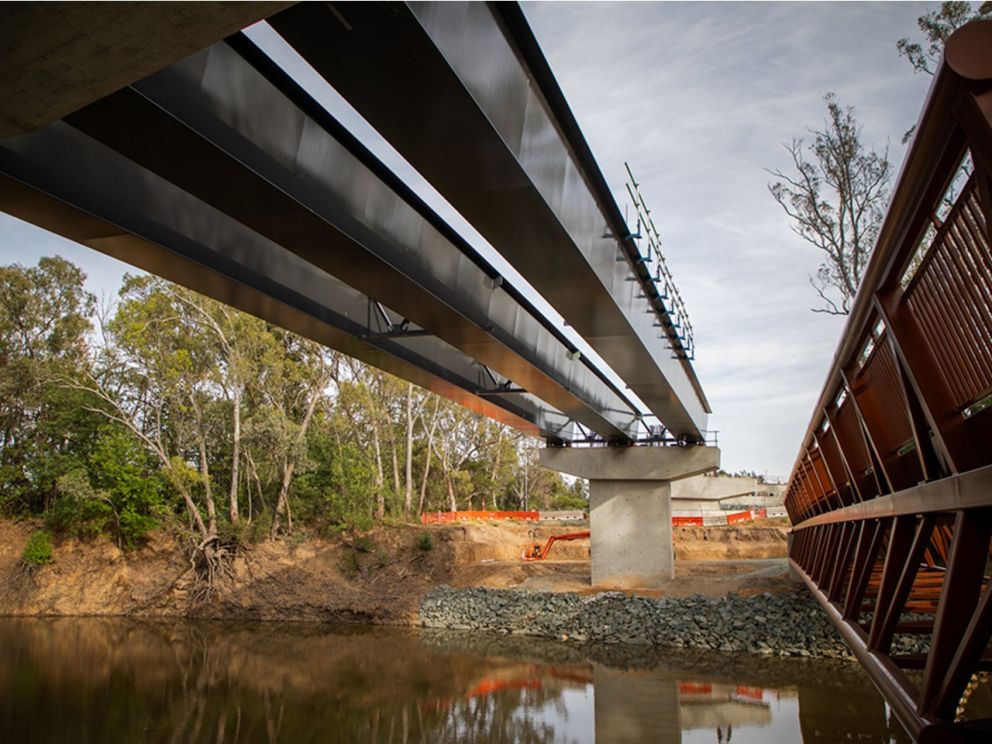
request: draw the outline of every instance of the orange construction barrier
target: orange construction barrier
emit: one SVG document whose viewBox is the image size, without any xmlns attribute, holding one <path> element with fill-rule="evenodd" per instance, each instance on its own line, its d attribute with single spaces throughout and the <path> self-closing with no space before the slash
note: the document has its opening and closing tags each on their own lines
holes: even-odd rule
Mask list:
<svg viewBox="0 0 992 744">
<path fill-rule="evenodd" d="M 748 511 L 740 512 L 727 515 L 727 521 L 728 525 L 752 520 L 753 518 L 752 511 Z"/>
<path fill-rule="evenodd" d="M 539 512 L 535 511 L 459 511 L 457 512 L 426 512 L 421 515 L 421 524 L 439 524 L 470 520 L 516 520 L 539 521 Z"/>
<path fill-rule="evenodd" d="M 693 526 L 703 526 L 703 516 L 696 517 L 684 516 L 676 516 L 671 518 L 673 526 L 680 526 L 684 525 Z"/>
</svg>

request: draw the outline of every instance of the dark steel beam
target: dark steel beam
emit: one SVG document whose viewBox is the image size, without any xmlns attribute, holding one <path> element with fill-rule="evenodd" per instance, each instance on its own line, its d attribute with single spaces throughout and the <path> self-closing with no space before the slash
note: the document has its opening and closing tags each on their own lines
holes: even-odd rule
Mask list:
<svg viewBox="0 0 992 744">
<path fill-rule="evenodd" d="M 0 36 L 0 138 L 31 132 L 201 49 L 292 4 L 287 2 L 234 2 L 212 3 L 166 2 L 97 3 L 61 2 L 10 2 L 1 7 L 3 32 Z"/>
<path fill-rule="evenodd" d="M 674 358 L 667 340 L 653 325 L 655 314 L 639 283 L 626 280 L 637 273 L 629 232 L 517 4 L 454 3 L 392 4 L 301 4 L 271 18 L 269 23 L 411 163 L 555 307 L 674 434 L 698 441 L 709 409 L 689 360 Z"/>
<path fill-rule="evenodd" d="M 581 359 L 575 358 L 565 340 L 503 287 L 492 288 L 492 269 L 476 261 L 458 237 L 425 205 L 405 194 L 397 180 L 284 74 L 242 37 L 235 38 L 238 51 L 225 44 L 216 45 L 66 118 L 69 124 L 315 266 L 389 307 L 452 346 L 487 365 L 607 439 L 634 439 L 639 426 L 635 411 Z"/>
<path fill-rule="evenodd" d="M 568 422 L 568 417 L 531 396 L 478 397 L 475 360 L 434 338 L 360 340 L 374 330 L 364 323 L 369 298 L 351 288 L 61 122 L 55 122 L 36 133 L 0 140 L 0 206 L 5 212 L 312 339 L 429 389 L 469 408 L 535 436 L 549 436 Z"/>
</svg>

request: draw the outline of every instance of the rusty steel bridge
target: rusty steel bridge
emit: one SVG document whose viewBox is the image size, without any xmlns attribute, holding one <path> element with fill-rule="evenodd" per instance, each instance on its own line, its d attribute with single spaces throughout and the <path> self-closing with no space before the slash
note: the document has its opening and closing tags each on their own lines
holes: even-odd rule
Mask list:
<svg viewBox="0 0 992 744">
<path fill-rule="evenodd" d="M 875 248 L 786 489 L 786 506 L 793 525 L 790 560 L 831 618 L 907 731 L 919 742 L 991 741 L 990 721 L 965 721 L 960 703 L 973 676 L 992 670 L 992 584 L 989 567 L 992 532 L 992 189 L 992 22 L 981 20 L 958 30 L 947 43 L 944 63 L 935 77 Z M 908 653 L 902 637 L 924 639 L 926 653 Z"/>
</svg>

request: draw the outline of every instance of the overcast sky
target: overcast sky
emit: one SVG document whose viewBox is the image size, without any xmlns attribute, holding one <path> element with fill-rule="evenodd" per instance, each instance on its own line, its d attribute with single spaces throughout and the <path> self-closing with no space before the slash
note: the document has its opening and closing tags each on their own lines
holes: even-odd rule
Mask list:
<svg viewBox="0 0 992 744">
<path fill-rule="evenodd" d="M 695 329 L 697 371 L 714 411 L 709 427 L 718 430 L 724 468 L 732 471 L 743 468 L 788 476 L 845 320 L 810 312 L 817 299 L 806 278 L 819 265 L 818 253 L 791 232 L 787 218 L 767 192 L 768 168 L 787 168 L 790 157 L 781 145 L 824 121 L 823 93 L 833 90 L 842 104 L 854 106 L 864 126 L 864 140 L 886 146 L 896 169 L 903 158 L 902 134 L 915 122 L 931 79 L 915 72 L 895 50 L 896 39 L 917 34 L 916 19 L 937 3 L 526 3 L 524 9 L 572 108 L 616 195 L 623 194 L 623 161 L 630 161 L 663 239 L 663 247 Z"/>
<path fill-rule="evenodd" d="M 903 153 L 900 137 L 916 119 L 929 83 L 895 53 L 896 39 L 917 34 L 915 19 L 936 3 L 525 3 L 524 10 L 593 150 L 620 203 L 624 204 L 623 161 L 630 161 L 662 237 L 666 254 L 695 329 L 696 369 L 713 408 L 709 428 L 718 430 L 725 468 L 788 476 L 843 325 L 843 319 L 811 313 L 817 299 L 806 278 L 820 262 L 817 253 L 792 234 L 785 216 L 767 193 L 768 168 L 788 167 L 788 155 L 781 145 L 824 119 L 823 93 L 833 90 L 842 104 L 855 106 L 867 142 L 889 145 L 890 158 L 898 169 Z M 40 256 L 58 254 L 84 267 L 91 291 L 114 294 L 127 266 L 0 214 L 0 263 L 34 264 Z"/>
</svg>

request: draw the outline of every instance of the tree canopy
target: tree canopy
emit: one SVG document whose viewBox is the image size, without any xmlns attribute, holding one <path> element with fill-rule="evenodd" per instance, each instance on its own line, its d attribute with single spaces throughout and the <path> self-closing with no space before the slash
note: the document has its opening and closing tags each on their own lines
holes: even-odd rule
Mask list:
<svg viewBox="0 0 992 744">
<path fill-rule="evenodd" d="M 378 521 L 416 519 L 423 511 L 573 507 L 584 502 L 582 490 L 535 466 L 535 442 L 435 395 L 246 314 L 153 276 L 126 277 L 115 305 L 98 311 L 79 268 L 59 258 L 43 258 L 36 267 L 0 266 L 0 508 L 4 513 L 40 515 L 52 530 L 84 536 L 109 535 L 123 547 L 136 545 L 156 525 L 171 525 L 197 546 L 270 538 L 300 530 L 311 532 L 369 526 Z"/>
<path fill-rule="evenodd" d="M 973 3 L 958 1 L 942 2 L 939 9 L 928 12 L 918 18 L 917 23 L 924 37 L 922 41 L 915 41 L 905 37 L 898 40 L 896 44 L 900 56 L 905 56 L 915 71 L 932 75 L 936 73 L 947 40 L 956 29 L 972 20 L 992 18 L 992 1 L 983 2 L 976 8 Z"/>
</svg>

